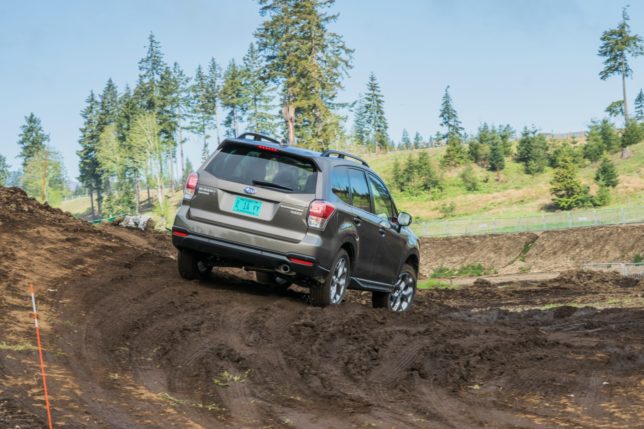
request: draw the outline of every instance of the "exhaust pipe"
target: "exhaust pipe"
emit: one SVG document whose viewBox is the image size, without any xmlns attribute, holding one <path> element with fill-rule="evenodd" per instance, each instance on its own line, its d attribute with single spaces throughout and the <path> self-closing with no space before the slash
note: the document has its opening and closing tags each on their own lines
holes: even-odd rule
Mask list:
<svg viewBox="0 0 644 429">
<path fill-rule="evenodd" d="M 281 264 L 276 270 L 283 274 L 288 274 L 291 270 L 290 266 L 287 264 Z"/>
</svg>

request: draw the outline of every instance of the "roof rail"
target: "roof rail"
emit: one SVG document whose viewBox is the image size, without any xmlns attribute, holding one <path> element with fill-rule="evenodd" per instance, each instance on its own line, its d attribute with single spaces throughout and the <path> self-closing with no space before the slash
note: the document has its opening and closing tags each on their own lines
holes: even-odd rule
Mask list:
<svg viewBox="0 0 644 429">
<path fill-rule="evenodd" d="M 284 144 L 276 139 L 266 135 L 258 133 L 250 132 L 245 132 L 241 134 L 236 138 L 243 139 L 247 139 L 250 137 L 255 141 L 266 141 L 277 144 L 281 146 L 285 145 Z"/>
<path fill-rule="evenodd" d="M 332 155 L 337 155 L 337 157 L 342 159 L 346 158 L 350 158 L 354 159 L 358 161 L 363 165 L 367 167 L 369 167 L 369 166 L 366 161 L 359 157 L 348 153 L 346 152 L 332 149 L 328 149 L 323 152 L 320 156 L 323 157 L 329 157 Z"/>
</svg>

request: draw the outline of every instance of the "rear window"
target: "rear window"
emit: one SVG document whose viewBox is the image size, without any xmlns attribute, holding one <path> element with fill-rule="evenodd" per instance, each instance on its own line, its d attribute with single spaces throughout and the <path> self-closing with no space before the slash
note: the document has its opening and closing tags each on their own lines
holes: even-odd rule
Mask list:
<svg viewBox="0 0 644 429">
<path fill-rule="evenodd" d="M 228 145 L 223 148 L 205 169 L 210 173 L 221 179 L 257 186 L 262 186 L 279 191 L 299 193 L 315 193 L 317 178 L 317 170 L 312 162 L 304 160 L 281 153 L 263 150 L 253 146 L 246 146 Z"/>
</svg>

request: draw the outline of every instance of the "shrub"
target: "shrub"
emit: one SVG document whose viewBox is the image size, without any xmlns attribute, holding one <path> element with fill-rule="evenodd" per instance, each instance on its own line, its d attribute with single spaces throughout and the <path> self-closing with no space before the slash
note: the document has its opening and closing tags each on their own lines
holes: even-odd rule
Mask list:
<svg viewBox="0 0 644 429">
<path fill-rule="evenodd" d="M 455 213 L 456 207 L 454 202 L 449 202 L 451 203 L 444 203 L 439 207 L 439 211 L 441 212 L 443 218 L 452 217 Z"/>
<path fill-rule="evenodd" d="M 551 183 L 551 191 L 553 203 L 559 208 L 563 210 L 568 210 L 580 207 L 588 207 L 593 205 L 593 201 L 589 193 L 589 188 L 585 186 L 578 180 L 575 166 L 570 158 L 565 158 L 561 161 L 561 165 L 555 170 Z"/>
<path fill-rule="evenodd" d="M 479 190 L 480 186 L 479 181 L 471 165 L 469 165 L 460 173 L 460 178 L 462 181 L 466 190 L 470 192 L 474 192 Z"/>
<path fill-rule="evenodd" d="M 595 182 L 601 186 L 614 188 L 618 185 L 619 181 L 618 174 L 615 166 L 613 162 L 607 158 L 604 158 L 598 168 L 594 178 Z"/>
</svg>

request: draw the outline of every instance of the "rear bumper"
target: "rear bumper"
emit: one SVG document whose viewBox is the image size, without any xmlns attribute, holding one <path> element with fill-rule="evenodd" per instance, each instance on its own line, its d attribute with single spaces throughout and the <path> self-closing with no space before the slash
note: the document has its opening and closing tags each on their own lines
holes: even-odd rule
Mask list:
<svg viewBox="0 0 644 429">
<path fill-rule="evenodd" d="M 222 266 L 240 266 L 270 270 L 277 270 L 279 266 L 287 265 L 294 274 L 312 278 L 326 276 L 329 270 L 321 267 L 316 259 L 309 256 L 293 253 L 282 254 L 262 249 L 191 233 L 187 229 L 173 227 L 172 244 L 179 249 L 188 249 L 215 256 Z"/>
</svg>

